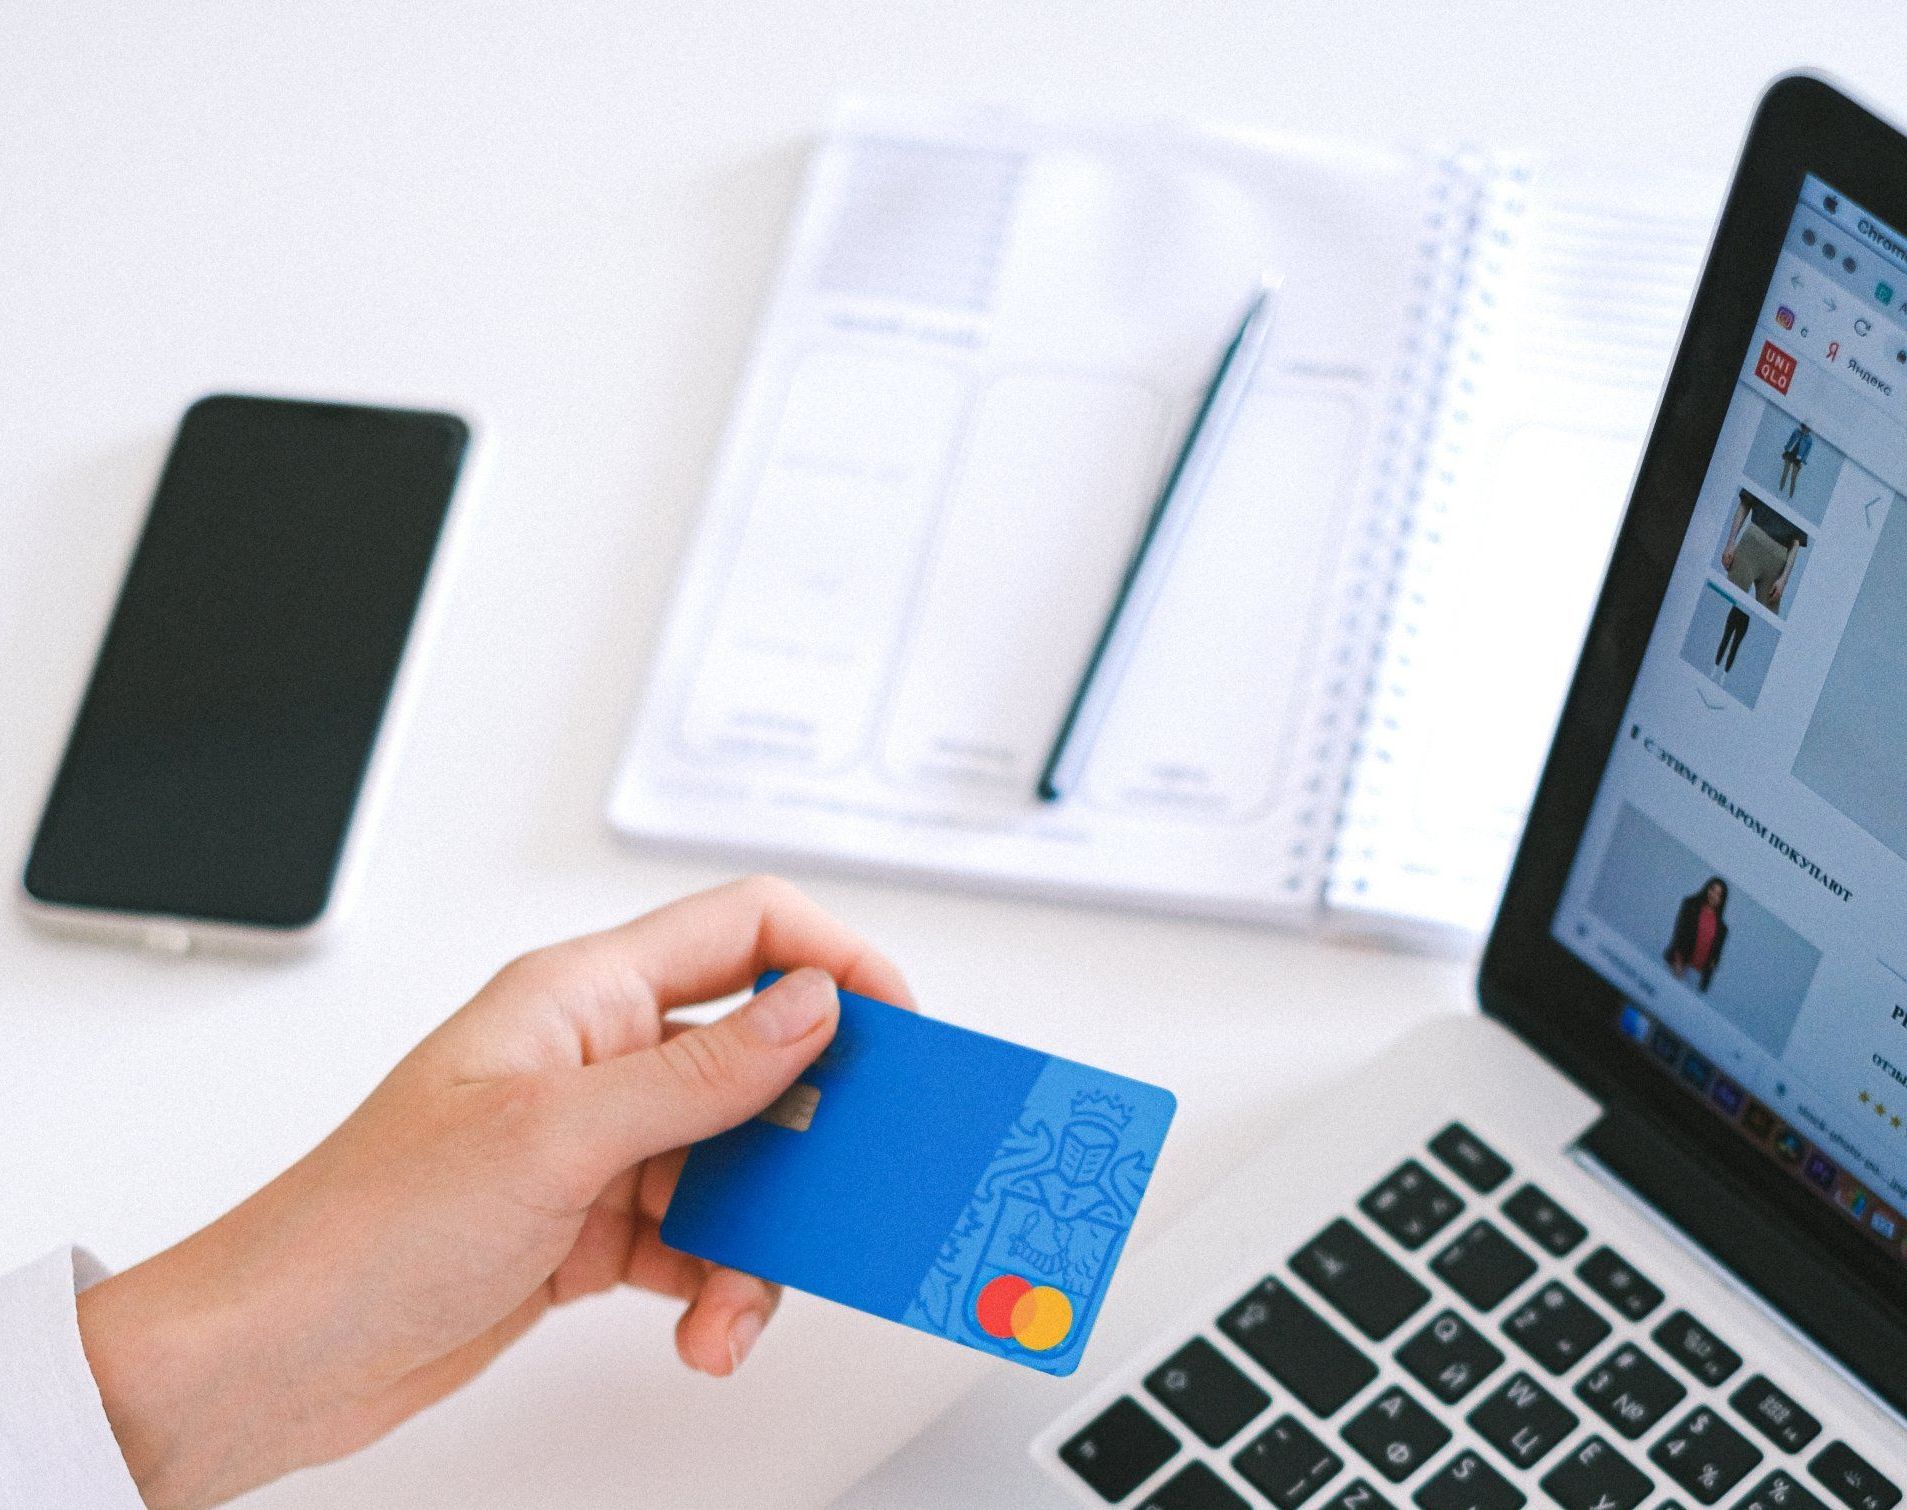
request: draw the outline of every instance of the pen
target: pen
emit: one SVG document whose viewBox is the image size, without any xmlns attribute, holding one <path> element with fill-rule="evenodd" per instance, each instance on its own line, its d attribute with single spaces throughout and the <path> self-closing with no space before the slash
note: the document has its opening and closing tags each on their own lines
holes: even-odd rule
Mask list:
<svg viewBox="0 0 1907 1510">
<path fill-rule="evenodd" d="M 1278 292 L 1278 279 L 1264 277 L 1220 362 L 1139 540 L 1040 775 L 1036 791 L 1042 801 L 1058 801 L 1077 784 L 1199 500 L 1208 483 L 1267 346 Z"/>
</svg>

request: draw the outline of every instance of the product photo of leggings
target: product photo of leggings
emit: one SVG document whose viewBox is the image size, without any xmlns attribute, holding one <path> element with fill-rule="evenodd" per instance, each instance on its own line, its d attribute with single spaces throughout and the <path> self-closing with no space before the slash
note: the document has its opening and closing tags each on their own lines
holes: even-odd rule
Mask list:
<svg viewBox="0 0 1907 1510">
<path fill-rule="evenodd" d="M 1739 649 L 1744 638 L 1750 622 L 1748 613 L 1740 606 L 1731 606 L 1715 655 L 1716 664 L 1722 666 L 1725 672 L 1732 670 Z"/>
</svg>

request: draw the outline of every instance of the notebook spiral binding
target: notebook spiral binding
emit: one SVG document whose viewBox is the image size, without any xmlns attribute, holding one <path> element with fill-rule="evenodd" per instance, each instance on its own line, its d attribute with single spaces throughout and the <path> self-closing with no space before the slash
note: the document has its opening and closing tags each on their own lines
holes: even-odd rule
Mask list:
<svg viewBox="0 0 1907 1510">
<path fill-rule="evenodd" d="M 1388 390 L 1389 403 L 1379 422 L 1375 487 L 1365 515 L 1337 632 L 1337 664 L 1323 691 L 1323 706 L 1310 755 L 1314 787 L 1301 813 L 1286 890 L 1305 890 L 1322 906 L 1327 883 L 1342 859 L 1342 817 L 1355 763 L 1371 739 L 1369 712 L 1381 647 L 1391 619 L 1397 582 L 1429 469 L 1436 422 L 1454 371 L 1477 357 L 1474 349 L 1458 350 L 1475 291 L 1501 263 L 1500 253 L 1480 248 L 1479 229 L 1487 222 L 1496 180 L 1484 153 L 1460 148 L 1439 159 L 1430 188 L 1408 310 L 1410 331 Z"/>
<path fill-rule="evenodd" d="M 1388 734 L 1397 727 L 1397 705 L 1410 695 L 1398 674 L 1385 679 L 1379 650 L 1400 629 L 1408 635 L 1413 610 L 1425 606 L 1402 579 L 1413 540 L 1437 529 L 1452 513 L 1462 460 L 1476 417 L 1465 395 L 1482 391 L 1497 315 L 1510 265 L 1521 242 L 1531 164 L 1463 152 L 1452 159 L 1471 180 L 1470 207 L 1460 240 L 1459 265 L 1449 295 L 1438 368 L 1413 395 L 1426 407 L 1426 428 L 1415 453 L 1420 459 L 1393 519 L 1384 602 L 1370 634 L 1371 654 L 1363 669 L 1362 726 L 1343 767 L 1344 787 L 1336 807 L 1340 819 L 1325 899 L 1330 907 L 1354 913 L 1377 853 L 1373 840 L 1357 833 L 1353 785 L 1391 764 Z"/>
</svg>

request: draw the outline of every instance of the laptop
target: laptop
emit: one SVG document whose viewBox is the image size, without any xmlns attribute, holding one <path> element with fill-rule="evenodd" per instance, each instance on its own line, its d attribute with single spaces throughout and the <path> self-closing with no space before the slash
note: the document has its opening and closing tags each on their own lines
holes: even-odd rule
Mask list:
<svg viewBox="0 0 1907 1510">
<path fill-rule="evenodd" d="M 1081 1370 L 1068 1381 L 1001 1369 L 842 1500 L 842 1510 L 1048 1510 L 1113 1505 L 1132 1510 L 1894 1510 L 1907 1486 L 1907 139 L 1818 77 L 1781 78 L 1760 102 L 1690 314 L 1519 853 L 1479 969 L 1480 1014 L 1437 1021 L 1311 1104 L 1258 1157 L 1126 1263 Z"/>
</svg>

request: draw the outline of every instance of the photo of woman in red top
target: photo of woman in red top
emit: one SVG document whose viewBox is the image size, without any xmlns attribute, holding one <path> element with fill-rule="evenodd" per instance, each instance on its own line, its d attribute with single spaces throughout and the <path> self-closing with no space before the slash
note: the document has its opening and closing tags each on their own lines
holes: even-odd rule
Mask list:
<svg viewBox="0 0 1907 1510">
<path fill-rule="evenodd" d="M 1672 937 L 1664 957 L 1675 977 L 1682 980 L 1692 970 L 1699 974 L 1699 990 L 1707 992 L 1729 930 L 1723 919 L 1728 893 L 1727 883 L 1719 877 L 1711 877 L 1698 891 L 1683 899 L 1679 907 Z"/>
</svg>

